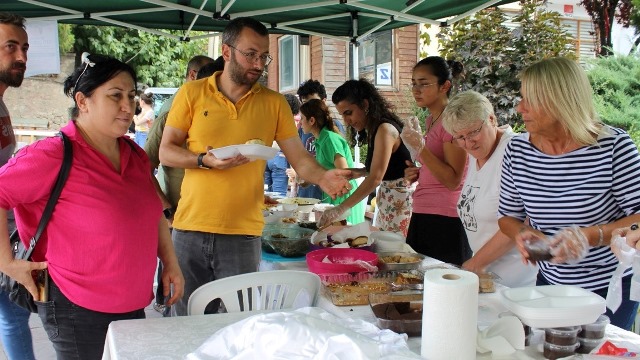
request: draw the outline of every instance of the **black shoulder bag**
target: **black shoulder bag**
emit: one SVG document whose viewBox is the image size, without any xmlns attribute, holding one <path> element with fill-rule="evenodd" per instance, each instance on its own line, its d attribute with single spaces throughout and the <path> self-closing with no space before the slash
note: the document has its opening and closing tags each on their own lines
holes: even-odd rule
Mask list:
<svg viewBox="0 0 640 360">
<path fill-rule="evenodd" d="M 73 153 L 71 143 L 68 138 L 64 133 L 60 132 L 64 148 L 64 154 L 63 161 L 50 197 L 46 205 L 34 236 L 30 240 L 28 248 L 25 248 L 19 237 L 17 229 L 11 234 L 10 239 L 12 251 L 15 259 L 30 260 L 31 255 L 40 237 L 47 225 L 69 174 L 71 166 Z M 8 276 L 4 273 L 0 273 L 0 288 L 9 294 L 9 299 L 18 305 L 28 310 L 33 313 L 37 313 L 37 308 L 31 295 L 24 286 Z"/>
</svg>

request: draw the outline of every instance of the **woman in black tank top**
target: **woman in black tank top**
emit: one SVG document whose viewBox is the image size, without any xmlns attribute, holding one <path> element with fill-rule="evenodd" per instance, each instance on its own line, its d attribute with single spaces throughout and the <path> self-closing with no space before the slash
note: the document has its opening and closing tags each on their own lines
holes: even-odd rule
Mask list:
<svg viewBox="0 0 640 360">
<path fill-rule="evenodd" d="M 411 196 L 413 189 L 404 182 L 404 170 L 407 166 L 406 161 L 411 159 L 409 152 L 399 136 L 403 126 L 402 121 L 393 113 L 391 104 L 383 98 L 372 84 L 365 79 L 348 81 L 336 89 L 332 96 L 332 100 L 343 119 L 345 124 L 351 127 L 351 143 L 362 145 L 366 141 L 368 148 L 365 166 L 368 174 L 353 194 L 341 204 L 336 213 L 340 212 L 355 206 L 378 187 L 376 214 L 373 225 L 381 230 L 399 232 L 406 236 L 411 212 Z M 324 222 L 331 219 L 323 219 Z"/>
</svg>

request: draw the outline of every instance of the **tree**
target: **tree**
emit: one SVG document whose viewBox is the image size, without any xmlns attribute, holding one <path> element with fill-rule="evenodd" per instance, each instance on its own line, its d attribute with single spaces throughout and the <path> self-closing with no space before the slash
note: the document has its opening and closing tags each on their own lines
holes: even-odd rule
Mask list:
<svg viewBox="0 0 640 360">
<path fill-rule="evenodd" d="M 511 20 L 520 25 L 512 30 L 505 24 L 508 16 L 498 8 L 486 9 L 469 18 L 462 20 L 451 27 L 442 29 L 439 35 L 441 42 L 441 54 L 446 58 L 461 61 L 465 70 L 465 78 L 455 87 L 460 90 L 475 90 L 485 95 L 492 102 L 500 124 L 508 123 L 514 125 L 520 120 L 515 108 L 519 98 L 519 83 L 517 76 L 523 68 L 542 58 L 556 56 L 573 56 L 570 36 L 562 27 L 558 13 L 548 11 L 542 6 L 543 0 L 524 0 L 520 2 L 522 12 Z"/>
<path fill-rule="evenodd" d="M 580 4 L 585 8 L 592 20 L 596 33 L 595 33 L 598 45 L 597 54 L 603 56 L 609 56 L 612 52 L 612 26 L 614 19 L 627 28 L 630 24 L 630 17 L 633 7 L 632 0 L 581 0 Z"/>
<path fill-rule="evenodd" d="M 109 55 L 128 63 L 136 70 L 139 84 L 162 87 L 177 87 L 182 83 L 185 76 L 187 62 L 193 56 L 199 54 L 206 54 L 207 40 L 199 40 L 184 42 L 138 30 L 108 26 L 100 26 L 76 25 L 71 29 L 75 39 L 73 48 L 76 56 L 76 64 L 79 65 L 81 54 L 85 52 Z"/>
</svg>

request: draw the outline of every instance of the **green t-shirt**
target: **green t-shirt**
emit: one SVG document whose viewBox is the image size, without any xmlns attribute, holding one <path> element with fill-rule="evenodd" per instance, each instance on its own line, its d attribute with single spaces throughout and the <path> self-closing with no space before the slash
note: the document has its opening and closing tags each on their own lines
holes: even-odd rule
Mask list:
<svg viewBox="0 0 640 360">
<path fill-rule="evenodd" d="M 353 168 L 353 157 L 347 141 L 339 134 L 324 128 L 323 128 L 315 142 L 316 156 L 317 161 L 326 169 L 335 169 L 334 160 L 337 153 L 346 159 L 348 167 Z M 351 213 L 347 219 L 348 222 L 354 225 L 364 221 L 364 209 L 358 204 L 351 209 Z M 353 189 L 346 195 L 338 197 L 334 200 L 330 198 L 324 202 L 332 204 L 340 204 L 356 190 L 357 184 L 355 180 L 350 180 Z M 323 198 L 329 196 L 325 193 L 323 193 Z"/>
</svg>

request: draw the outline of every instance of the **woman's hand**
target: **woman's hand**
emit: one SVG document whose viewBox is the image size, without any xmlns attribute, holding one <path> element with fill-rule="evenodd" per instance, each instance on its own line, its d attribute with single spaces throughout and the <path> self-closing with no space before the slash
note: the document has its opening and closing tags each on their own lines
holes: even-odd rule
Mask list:
<svg viewBox="0 0 640 360">
<path fill-rule="evenodd" d="M 612 233 L 612 238 L 619 237 L 625 238 L 627 245 L 637 250 L 640 250 L 640 227 L 635 223 L 628 227 L 621 228 L 615 229 Z"/>
<path fill-rule="evenodd" d="M 324 228 L 330 225 L 341 217 L 344 213 L 346 209 L 341 204 L 331 208 L 325 210 L 320 218 L 317 222 L 318 229 Z"/>
<path fill-rule="evenodd" d="M 39 298 L 38 291 L 33 275 L 34 271 L 46 269 L 48 265 L 46 262 L 34 262 L 17 259 L 13 259 L 3 270 L 4 273 L 15 280 L 26 288 L 35 300 Z"/>
<path fill-rule="evenodd" d="M 523 225 L 519 232 L 516 235 L 514 239 L 518 250 L 522 256 L 524 264 L 529 263 L 536 264 L 535 260 L 530 259 L 530 255 L 525 247 L 525 243 L 534 243 L 540 241 L 545 241 L 546 237 L 543 233 L 528 226 Z"/>
<path fill-rule="evenodd" d="M 422 151 L 425 145 L 424 137 L 423 137 L 418 118 L 414 116 L 405 122 L 405 126 L 404 126 L 400 135 L 403 142 L 408 149 L 413 160 L 417 158 Z"/>
<path fill-rule="evenodd" d="M 413 162 L 406 160 L 405 163 L 406 161 L 407 168 L 405 168 L 404 173 L 404 177 L 405 181 L 409 184 L 411 184 L 416 181 L 417 181 L 419 174 L 420 167 L 419 169 Z"/>
<path fill-rule="evenodd" d="M 165 303 L 168 307 L 174 304 L 183 297 L 185 281 L 181 271 L 177 263 L 163 267 L 162 275 L 163 291 L 163 295 L 166 297 L 171 294 L 171 298 L 167 301 Z"/>
<path fill-rule="evenodd" d="M 550 239 L 551 253 L 554 257 L 550 261 L 554 263 L 576 263 L 583 259 L 588 254 L 589 248 L 589 243 L 586 236 L 578 226 L 573 225 L 559 231 Z"/>
</svg>

